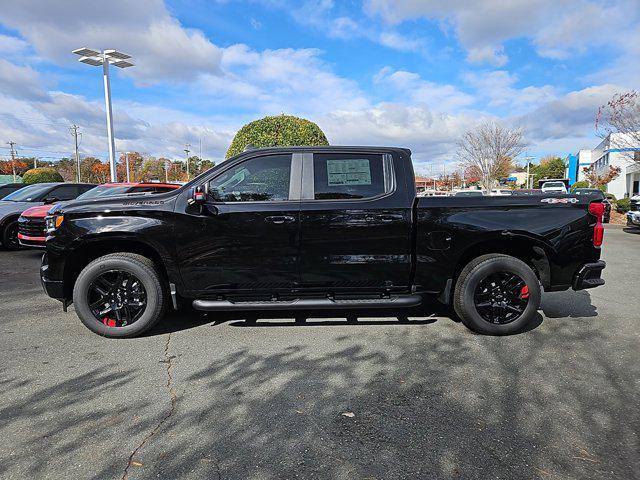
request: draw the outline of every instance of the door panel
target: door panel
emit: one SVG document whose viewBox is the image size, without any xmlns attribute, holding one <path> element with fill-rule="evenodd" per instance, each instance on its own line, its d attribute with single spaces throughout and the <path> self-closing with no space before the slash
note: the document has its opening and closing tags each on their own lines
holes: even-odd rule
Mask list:
<svg viewBox="0 0 640 480">
<path fill-rule="evenodd" d="M 331 154 L 314 154 L 312 162 L 305 162 L 303 185 L 312 179 L 313 192 L 303 189 L 303 200 L 301 206 L 301 264 L 302 287 L 343 291 L 363 290 L 382 291 L 408 288 L 411 269 L 411 205 L 407 205 L 406 196 L 395 188 L 392 157 L 379 154 Z"/>
<path fill-rule="evenodd" d="M 300 172 L 292 169 L 291 154 L 254 157 L 231 167 L 209 181 L 209 191 L 213 194 L 205 205 L 184 205 L 184 215 L 179 215 L 177 232 L 177 248 L 180 268 L 185 286 L 193 292 L 214 294 L 226 290 L 232 290 L 236 293 L 256 293 L 295 288 L 299 283 L 299 200 L 290 200 L 291 196 L 299 192 Z M 301 169 L 301 163 L 297 160 L 294 168 Z"/>
</svg>

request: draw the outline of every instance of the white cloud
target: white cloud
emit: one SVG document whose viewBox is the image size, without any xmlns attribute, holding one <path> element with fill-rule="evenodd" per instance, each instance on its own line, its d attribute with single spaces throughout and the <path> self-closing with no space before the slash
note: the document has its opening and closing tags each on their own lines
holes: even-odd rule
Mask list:
<svg viewBox="0 0 640 480">
<path fill-rule="evenodd" d="M 556 88 L 550 85 L 538 86 L 528 86 L 521 88 L 516 88 L 518 77 L 504 70 L 494 70 L 496 71 L 473 72 L 467 73 L 464 77 L 465 81 L 477 91 L 478 100 L 485 100 L 489 107 L 508 107 L 511 114 L 536 107 L 557 97 Z"/>
<path fill-rule="evenodd" d="M 395 71 L 390 67 L 385 67 L 378 72 L 374 79 L 375 83 L 387 91 L 390 89 L 398 93 L 398 97 L 404 98 L 405 101 L 409 101 L 427 104 L 431 110 L 443 112 L 454 110 L 471 105 L 475 102 L 474 97 L 460 90 L 453 85 L 443 84 L 439 84 L 423 80 L 419 75 L 413 72 L 403 71 Z"/>
<path fill-rule="evenodd" d="M 367 106 L 368 102 L 356 83 L 332 73 L 330 67 L 323 62 L 320 57 L 321 52 L 316 49 L 285 49 L 256 51 L 245 45 L 239 44 L 224 49 L 221 63 L 224 73 L 224 77 L 204 76 L 201 83 L 204 93 L 218 95 L 225 94 L 236 98 L 235 104 L 265 113 L 275 114 L 296 112 L 302 114 L 327 112 L 335 108 L 361 108 Z"/>
<path fill-rule="evenodd" d="M 401 35 L 396 32 L 389 31 L 381 33 L 379 37 L 379 43 L 384 46 L 401 51 L 416 51 L 422 48 L 425 43 L 421 40 L 414 40 Z"/>
<path fill-rule="evenodd" d="M 365 0 L 364 10 L 372 16 L 379 16 L 389 24 L 397 25 L 406 20 L 422 18 L 444 22 L 444 26 L 453 28 L 462 46 L 467 49 L 469 62 L 478 63 L 487 63 L 497 66 L 503 66 L 508 60 L 502 49 L 505 40 L 523 37 L 530 38 L 540 55 L 553 58 L 564 58 L 571 54 L 586 52 L 589 46 L 599 45 L 612 46 L 625 51 L 626 47 L 621 41 L 621 35 L 636 30 L 640 11 L 637 0 L 614 0 L 607 2 L 592 0 L 516 0 L 507 2 L 502 0 Z"/>
<path fill-rule="evenodd" d="M 331 144 L 366 144 L 386 146 L 403 146 L 412 148 L 414 161 L 446 161 L 451 159 L 455 143 L 460 133 L 474 124 L 479 119 L 475 115 L 467 114 L 453 115 L 431 111 L 427 106 L 411 106 L 394 103 L 381 103 L 370 108 L 359 110 L 340 110 L 315 118 L 327 134 Z"/>
<path fill-rule="evenodd" d="M 183 27 L 167 10 L 161 0 L 112 0 L 108 2 L 91 2 L 89 9 L 85 0 L 68 0 L 64 2 L 52 2 L 45 0 L 23 0 L 5 3 L 0 11 L 0 23 L 17 30 L 41 56 L 58 63 L 67 65 L 76 60 L 71 50 L 84 46 L 92 48 L 112 48 L 121 49 L 133 55 L 137 66 L 125 72 L 140 82 L 152 83 L 169 80 L 190 80 L 201 74 L 218 74 L 221 55 L 219 48 L 206 38 L 200 31 Z"/>
<path fill-rule="evenodd" d="M 588 136 L 594 132 L 595 117 L 598 107 L 606 103 L 615 92 L 620 91 L 620 87 L 613 85 L 602 85 L 571 92 L 557 99 L 545 103 L 527 113 L 514 118 L 514 122 L 524 127 L 528 133 L 530 138 L 536 141 L 546 141 L 568 137 Z"/>
<path fill-rule="evenodd" d="M 18 98 L 25 98 L 33 100 L 47 100 L 47 95 L 41 86 L 38 72 L 27 66 L 19 66 L 0 58 L 0 91 L 5 95 L 9 95 Z"/>
</svg>

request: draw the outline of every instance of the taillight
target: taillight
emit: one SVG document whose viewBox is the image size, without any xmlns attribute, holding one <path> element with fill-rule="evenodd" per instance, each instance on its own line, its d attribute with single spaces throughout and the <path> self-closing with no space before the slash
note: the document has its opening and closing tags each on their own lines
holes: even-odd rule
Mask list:
<svg viewBox="0 0 640 480">
<path fill-rule="evenodd" d="M 595 216 L 597 220 L 596 224 L 594 228 L 593 237 L 593 245 L 596 247 L 601 247 L 603 242 L 604 232 L 604 227 L 602 222 L 605 211 L 605 205 L 600 202 L 593 202 L 589 204 L 589 213 Z"/>
</svg>

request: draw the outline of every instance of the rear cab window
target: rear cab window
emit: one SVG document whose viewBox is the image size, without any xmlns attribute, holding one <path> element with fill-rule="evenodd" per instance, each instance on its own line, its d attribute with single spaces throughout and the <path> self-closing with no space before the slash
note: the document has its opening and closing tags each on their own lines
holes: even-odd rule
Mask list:
<svg viewBox="0 0 640 480">
<path fill-rule="evenodd" d="M 317 153 L 313 155 L 314 200 L 339 200 L 372 198 L 391 192 L 393 183 L 390 157 L 380 154 L 365 154 Z"/>
</svg>

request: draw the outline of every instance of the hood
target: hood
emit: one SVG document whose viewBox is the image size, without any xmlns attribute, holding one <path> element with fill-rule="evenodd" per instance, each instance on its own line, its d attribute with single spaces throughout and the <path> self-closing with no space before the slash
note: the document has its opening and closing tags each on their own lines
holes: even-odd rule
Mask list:
<svg viewBox="0 0 640 480">
<path fill-rule="evenodd" d="M 15 214 L 20 214 L 24 211 L 31 207 L 43 205 L 43 202 L 20 202 L 4 201 L 0 201 L 0 220 L 2 220 L 8 216 Z"/>
<path fill-rule="evenodd" d="M 22 217 L 29 217 L 42 218 L 46 217 L 49 211 L 54 205 L 39 205 L 35 206 L 29 208 L 22 212 Z"/>
</svg>

